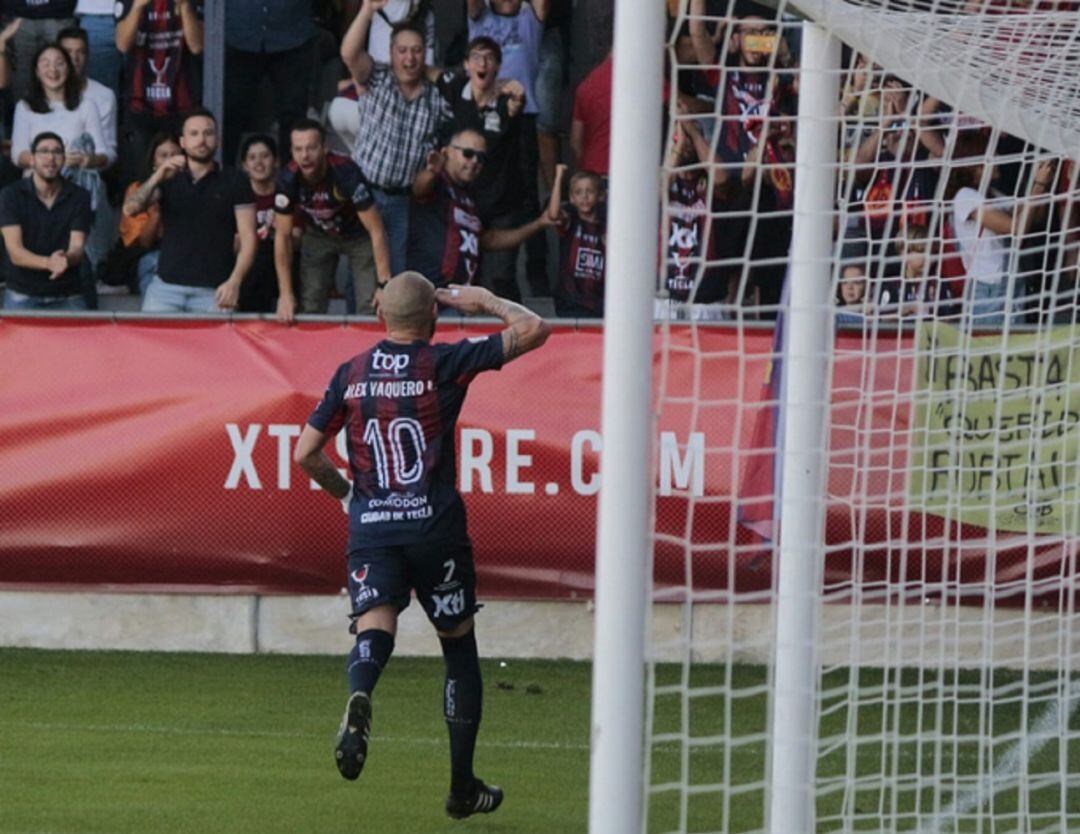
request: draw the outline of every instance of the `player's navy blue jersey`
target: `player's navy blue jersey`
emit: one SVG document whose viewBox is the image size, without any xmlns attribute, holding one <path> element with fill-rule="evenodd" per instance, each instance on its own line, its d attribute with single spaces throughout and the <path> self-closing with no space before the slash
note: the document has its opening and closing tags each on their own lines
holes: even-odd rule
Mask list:
<svg viewBox="0 0 1080 834">
<path fill-rule="evenodd" d="M 321 432 L 335 436 L 343 427 L 355 496 L 350 508 L 349 550 L 465 536 L 465 507 L 456 489 L 455 428 L 468 386 L 477 373 L 503 366 L 502 335 L 497 333 L 450 344 L 432 344 L 419 340 L 406 344 L 385 340 L 341 365 L 307 423 Z"/>
</svg>

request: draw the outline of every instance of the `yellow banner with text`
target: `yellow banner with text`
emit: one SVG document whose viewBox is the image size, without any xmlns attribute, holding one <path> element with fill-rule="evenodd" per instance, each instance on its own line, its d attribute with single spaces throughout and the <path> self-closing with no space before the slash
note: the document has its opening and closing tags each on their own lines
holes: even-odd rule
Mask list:
<svg viewBox="0 0 1080 834">
<path fill-rule="evenodd" d="M 1080 327 L 1064 326 L 1038 333 L 974 336 L 943 322 L 926 322 L 917 331 L 915 396 L 908 495 L 911 508 L 966 523 L 1003 531 L 1068 534 L 1080 533 L 1078 518 L 1080 439 Z"/>
</svg>

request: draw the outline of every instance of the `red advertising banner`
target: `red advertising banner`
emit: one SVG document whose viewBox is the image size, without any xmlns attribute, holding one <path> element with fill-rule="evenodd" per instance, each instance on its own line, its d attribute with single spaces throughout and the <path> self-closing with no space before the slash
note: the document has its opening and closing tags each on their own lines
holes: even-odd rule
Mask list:
<svg viewBox="0 0 1080 834">
<path fill-rule="evenodd" d="M 377 325 L 306 323 L 288 329 L 269 321 L 175 321 L 0 317 L 0 585 L 303 593 L 338 592 L 343 580 L 346 521 L 338 503 L 319 492 L 290 460 L 295 439 L 338 364 L 382 338 Z M 474 382 L 459 423 L 459 483 L 468 507 L 482 595 L 545 598 L 591 596 L 593 581 L 602 338 L 601 330 L 558 327 L 546 347 Z M 771 451 L 754 440 L 759 416 L 775 407 L 763 382 L 772 355 L 771 329 L 674 328 L 655 366 L 659 415 L 656 437 L 656 574 L 660 587 L 750 591 L 771 586 L 772 545 L 738 522 L 737 494 L 749 468 L 772 465 Z M 1027 544 L 1019 539 L 987 571 L 985 531 L 962 529 L 903 511 L 911 363 L 893 343 L 879 355 L 859 337 L 841 337 L 835 364 L 828 511 L 828 581 L 832 587 L 904 576 L 957 579 L 974 590 L 1023 574 Z M 1060 577 L 1073 552 L 1071 542 L 1041 539 L 1033 579 Z M 449 341 L 489 331 L 493 325 L 444 326 L 435 338 Z M 860 393 L 868 386 L 898 395 L 868 399 Z M 626 519 L 646 531 L 649 519 Z M 344 466 L 343 448 L 329 450 Z"/>
</svg>

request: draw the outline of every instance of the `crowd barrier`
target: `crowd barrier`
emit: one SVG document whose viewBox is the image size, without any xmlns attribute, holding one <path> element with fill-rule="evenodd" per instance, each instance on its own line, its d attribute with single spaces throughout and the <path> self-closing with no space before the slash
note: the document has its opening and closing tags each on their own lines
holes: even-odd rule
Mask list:
<svg viewBox="0 0 1080 834">
<path fill-rule="evenodd" d="M 0 325 L 0 583 L 3 587 L 102 588 L 253 593 L 337 593 L 342 585 L 347 526 L 338 503 L 320 492 L 290 460 L 294 441 L 338 364 L 382 338 L 377 323 L 307 322 L 288 328 L 266 320 L 4 316 Z M 558 324 L 546 347 L 474 382 L 459 423 L 459 483 L 468 507 L 483 596 L 568 599 L 592 596 L 600 434 L 601 329 Z M 655 570 L 661 595 L 673 600 L 692 571 L 694 591 L 715 592 L 712 599 L 771 587 L 772 544 L 759 526 L 739 523 L 749 508 L 767 506 L 759 475 L 773 470 L 773 440 L 762 429 L 776 413 L 766 381 L 773 349 L 772 328 L 672 326 L 655 368 L 659 408 L 654 459 L 657 484 Z M 829 489 L 827 578 L 835 593 L 857 581 L 863 589 L 901 573 L 968 589 L 973 601 L 988 588 L 1045 580 L 1048 594 L 1075 559 L 1071 538 L 1054 534 L 1034 541 L 1035 566 L 1027 559 L 1031 540 L 911 511 L 903 505 L 909 411 L 897 405 L 912 385 L 907 332 L 877 335 L 886 342 L 878 356 L 858 335 L 840 333 L 834 370 Z M 469 323 L 442 328 L 436 338 L 450 340 L 492 331 L 497 323 Z M 869 384 L 897 393 L 866 412 L 858 392 Z M 332 445 L 330 455 L 344 465 L 342 444 Z M 991 534 L 997 558 L 984 559 Z"/>
</svg>

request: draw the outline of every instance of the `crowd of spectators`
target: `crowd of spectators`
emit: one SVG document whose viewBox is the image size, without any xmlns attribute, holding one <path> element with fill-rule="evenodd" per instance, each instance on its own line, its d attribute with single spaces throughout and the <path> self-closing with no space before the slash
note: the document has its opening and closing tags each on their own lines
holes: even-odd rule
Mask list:
<svg viewBox="0 0 1080 834">
<path fill-rule="evenodd" d="M 845 46 L 841 95 L 835 112 L 840 128 L 837 189 L 833 206 L 837 322 L 852 328 L 924 317 L 945 318 L 980 328 L 1076 318 L 1080 214 L 1074 210 L 1076 166 L 947 106 Z M 667 158 L 666 262 L 656 314 L 702 318 L 773 317 L 777 311 L 790 263 L 797 128 L 799 24 L 763 7 L 735 0 L 671 0 L 673 54 Z"/>
<path fill-rule="evenodd" d="M 268 312 L 289 323 L 297 313 L 324 313 L 339 290 L 349 312 L 370 313 L 390 277 L 408 267 L 439 283 L 482 283 L 504 298 L 551 296 L 558 316 L 602 317 L 612 68 L 610 0 L 231 0 L 226 4 L 224 113 L 201 107 L 202 0 L 6 0 L 0 36 L 0 95 L 9 141 L 0 174 L 6 308 L 94 308 L 98 293 L 134 293 L 150 312 Z M 837 319 L 846 326 L 924 316 L 966 316 L 983 327 L 1072 315 L 1080 218 L 1071 208 L 1076 167 L 971 119 L 845 48 L 835 230 Z M 798 24 L 748 0 L 670 0 L 664 206 L 656 314 L 716 318 L 776 315 L 787 276 L 792 234 L 800 42 Z"/>
<path fill-rule="evenodd" d="M 597 85 L 592 72 L 610 50 L 612 0 L 259 0 L 230 0 L 225 6 L 224 112 L 214 113 L 201 107 L 205 22 L 201 0 L 5 0 L 0 38 L 0 92 L 6 141 L 3 165 L 4 307 L 92 309 L 102 293 L 138 294 L 145 312 L 263 311 L 290 323 L 297 313 L 325 313 L 333 294 L 341 292 L 348 312 L 370 313 L 391 276 L 409 267 L 420 270 L 438 284 L 483 282 L 504 297 L 548 296 L 561 308 L 599 317 L 603 294 L 603 178 L 607 164 L 607 113 L 611 83 Z M 576 152 L 597 169 L 563 176 L 563 162 Z M 557 234 L 571 241 L 559 264 L 548 264 L 547 251 Z M 570 107 L 578 81 L 590 77 L 580 100 L 583 119 Z M 558 191 L 566 184 L 574 194 L 564 206 Z"/>
</svg>

